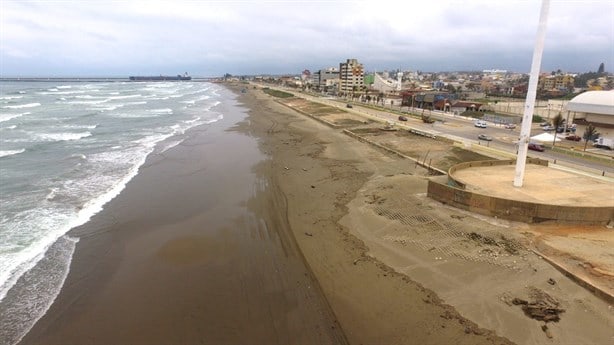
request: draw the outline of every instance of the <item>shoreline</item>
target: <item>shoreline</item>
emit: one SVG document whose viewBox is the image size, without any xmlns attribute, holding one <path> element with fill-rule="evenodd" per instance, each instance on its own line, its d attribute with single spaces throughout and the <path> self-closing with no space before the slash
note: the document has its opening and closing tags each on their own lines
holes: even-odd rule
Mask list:
<svg viewBox="0 0 614 345">
<path fill-rule="evenodd" d="M 267 157 L 256 148 L 255 138 L 237 132 L 235 123 L 245 121 L 247 109 L 238 104 L 234 93 L 227 89 L 229 103 L 220 104 L 218 111 L 225 115 L 224 126 L 199 126 L 188 131 L 182 143 L 164 152 L 150 155 L 137 176 L 128 183 L 125 189 L 86 224 L 68 233 L 80 238 L 68 277 L 54 304 L 19 344 L 201 343 L 229 344 L 251 342 L 283 344 L 298 341 L 304 343 L 345 344 L 345 339 L 315 281 L 306 269 L 296 247 L 289 239 L 286 227 L 273 208 L 272 197 L 262 176 L 255 172 L 253 166 Z"/>
<path fill-rule="evenodd" d="M 243 84 L 222 84 L 234 97 L 239 120 L 222 131 L 231 139 L 217 143 L 205 126 L 189 131 L 187 141 L 164 153 L 149 157 L 143 169 L 125 189 L 86 225 L 74 230 L 81 237 L 67 281 L 54 305 L 20 344 L 49 343 L 267 343 L 396 344 L 415 343 L 508 344 L 515 343 L 548 344 L 552 342 L 538 321 L 526 318 L 520 309 L 506 305 L 494 287 L 510 283 L 510 272 L 490 265 L 452 259 L 444 253 L 402 243 L 397 224 L 373 211 L 373 207 L 386 205 L 400 196 L 404 207 L 425 212 L 415 217 L 442 215 L 446 222 L 459 216 L 457 226 L 482 227 L 487 223 L 423 198 L 428 170 L 384 153 L 289 108 L 257 89 L 240 92 Z M 565 343 L 568 325 L 581 320 L 571 331 L 584 327 L 602 336 L 604 330 L 590 324 L 608 317 L 585 295 L 566 303 L 561 325 L 548 324 L 555 341 Z M 537 273 L 524 278 L 546 280 L 554 269 L 540 262 Z M 478 299 L 459 297 L 454 288 L 467 284 L 464 291 L 476 288 Z M 577 288 L 557 278 L 556 289 L 577 294 Z M 594 315 L 583 320 L 578 308 L 588 308 Z M 228 160 L 216 167 L 206 163 L 216 160 Z M 566 341 L 593 340 L 580 336 Z M 517 281 L 518 289 L 529 280 Z M 433 256 L 445 257 L 444 261 L 433 260 Z M 445 236 L 435 239 L 446 243 Z"/>
</svg>

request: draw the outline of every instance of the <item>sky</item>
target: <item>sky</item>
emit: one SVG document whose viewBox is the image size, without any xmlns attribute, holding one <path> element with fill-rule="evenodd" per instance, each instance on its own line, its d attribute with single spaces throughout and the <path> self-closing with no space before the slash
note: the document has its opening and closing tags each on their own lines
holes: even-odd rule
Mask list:
<svg viewBox="0 0 614 345">
<path fill-rule="evenodd" d="M 404 70 L 429 72 L 497 69 L 526 73 L 530 71 L 542 0 L 439 0 L 425 1 L 389 0 L 367 1 L 164 1 L 58 0 L 52 1 L 0 0 L 0 77 L 33 76 L 53 77 L 80 76 L 178 75 L 186 72 L 195 77 L 214 77 L 229 73 L 233 75 L 274 74 L 300 74 L 305 68 L 313 71 L 337 66 L 349 58 L 357 58 L 367 71 Z M 551 0 L 541 70 L 545 72 L 557 70 L 579 73 L 597 70 L 601 62 L 607 71 L 614 72 L 614 0 Z"/>
</svg>

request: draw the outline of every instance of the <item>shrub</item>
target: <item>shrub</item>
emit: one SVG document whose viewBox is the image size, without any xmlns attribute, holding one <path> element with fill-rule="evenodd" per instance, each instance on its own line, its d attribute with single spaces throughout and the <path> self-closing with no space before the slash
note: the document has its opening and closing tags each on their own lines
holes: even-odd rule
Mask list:
<svg viewBox="0 0 614 345">
<path fill-rule="evenodd" d="M 535 123 L 539 123 L 543 122 L 543 118 L 541 116 L 537 115 L 534 114 L 532 118 L 532 122 Z"/>
</svg>

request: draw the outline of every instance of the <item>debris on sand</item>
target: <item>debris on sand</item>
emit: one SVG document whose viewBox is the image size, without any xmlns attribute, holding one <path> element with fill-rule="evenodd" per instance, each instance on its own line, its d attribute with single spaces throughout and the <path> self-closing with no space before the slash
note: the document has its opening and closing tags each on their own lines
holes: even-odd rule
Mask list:
<svg viewBox="0 0 614 345">
<path fill-rule="evenodd" d="M 559 301 L 552 297 L 542 290 L 532 287 L 529 294 L 529 300 L 525 300 L 517 297 L 511 301 L 513 305 L 521 305 L 525 314 L 531 318 L 546 322 L 558 322 L 560 319 L 560 314 L 566 311 L 562 307 L 561 309 Z"/>
</svg>

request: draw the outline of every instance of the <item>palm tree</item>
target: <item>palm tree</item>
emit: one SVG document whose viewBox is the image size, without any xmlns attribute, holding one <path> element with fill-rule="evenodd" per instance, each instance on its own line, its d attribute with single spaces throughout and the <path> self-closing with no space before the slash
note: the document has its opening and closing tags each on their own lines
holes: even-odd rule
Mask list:
<svg viewBox="0 0 614 345">
<path fill-rule="evenodd" d="M 583 136 L 583 137 L 585 140 L 584 151 L 585 151 L 589 140 L 592 140 L 599 135 L 596 131 L 596 129 L 593 125 L 589 123 L 585 129 Z"/>
<path fill-rule="evenodd" d="M 552 124 L 555 129 L 554 137 L 553 142 L 553 146 L 555 145 L 556 137 L 558 133 L 558 128 L 563 126 L 564 122 L 564 120 L 560 112 L 556 115 L 556 116 L 552 118 Z"/>
</svg>

